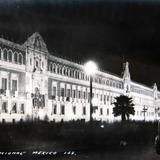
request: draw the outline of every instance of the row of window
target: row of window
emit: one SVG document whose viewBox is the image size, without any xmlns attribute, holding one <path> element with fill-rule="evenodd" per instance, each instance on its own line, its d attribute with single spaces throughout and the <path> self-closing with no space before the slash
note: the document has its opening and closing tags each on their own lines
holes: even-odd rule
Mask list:
<svg viewBox="0 0 160 160">
<path fill-rule="evenodd" d="M 9 49 L 9 50 L 5 48 L 3 49 L 0 48 L 0 59 L 2 60 L 11 62 L 19 64 L 24 64 L 23 56 L 22 53 L 19 53 L 15 51 L 14 53 L 13 51 Z"/>
<path fill-rule="evenodd" d="M 134 92 L 145 95 L 150 96 L 154 95 L 153 94 L 153 92 L 145 90 L 140 89 L 133 86 L 131 86 L 131 91 Z"/>
<path fill-rule="evenodd" d="M 19 113 L 24 114 L 25 112 L 24 103 L 21 103 L 19 107 L 19 111 L 18 108 L 17 102 L 12 102 L 11 107 L 10 115 L 12 113 Z M 7 101 L 3 101 L 2 104 L 1 113 L 9 113 L 8 110 L 8 102 Z"/>
<path fill-rule="evenodd" d="M 136 114 L 138 116 L 143 116 L 144 118 L 144 112 L 142 111 L 137 111 Z M 145 116 L 154 116 L 154 112 L 147 112 L 146 111 Z"/>
<path fill-rule="evenodd" d="M 81 71 L 77 69 L 77 70 L 72 68 L 63 66 L 59 64 L 51 63 L 50 61 L 49 66 L 49 71 L 53 72 L 54 73 L 59 74 L 70 77 L 78 79 L 83 80 L 89 81 L 89 76 L 82 71 Z M 101 84 L 110 86 L 115 87 L 121 89 L 123 88 L 122 82 L 117 82 L 113 80 L 106 79 L 98 76 L 94 76 L 93 78 L 93 82 Z"/>
<path fill-rule="evenodd" d="M 53 86 L 52 91 L 52 99 L 55 99 L 57 95 L 58 96 L 59 96 L 63 98 L 66 97 L 66 100 L 69 101 L 70 101 L 70 98 L 85 99 L 83 100 L 88 99 L 89 102 L 90 98 L 90 92 L 87 92 L 87 88 L 86 91 L 79 90 L 75 89 L 70 89 L 60 88 L 60 93 L 58 93 L 59 91 L 58 92 L 57 87 Z M 103 100 L 104 104 L 106 104 L 106 100 L 107 101 L 113 102 L 114 101 L 114 97 L 110 95 L 100 94 L 96 93 L 92 93 L 93 100 L 94 99 L 96 99 L 96 101 L 100 101 L 102 102 Z"/>
<path fill-rule="evenodd" d="M 57 114 L 57 106 L 55 103 L 52 107 L 52 113 L 50 114 L 54 115 L 52 114 Z M 65 113 L 65 107 L 66 106 L 62 105 L 60 107 L 60 115 L 64 115 Z M 80 114 L 77 112 L 77 108 L 78 107 L 74 106 L 72 108 L 73 115 L 79 114 L 78 115 Z M 86 108 L 84 105 L 82 108 L 82 115 L 86 115 Z M 101 115 L 105 114 L 103 112 L 103 108 L 100 108 L 100 115 Z M 93 109 L 93 113 L 96 113 L 96 109 L 98 109 L 94 107 Z M 107 115 L 109 115 L 109 110 L 107 107 Z"/>
</svg>

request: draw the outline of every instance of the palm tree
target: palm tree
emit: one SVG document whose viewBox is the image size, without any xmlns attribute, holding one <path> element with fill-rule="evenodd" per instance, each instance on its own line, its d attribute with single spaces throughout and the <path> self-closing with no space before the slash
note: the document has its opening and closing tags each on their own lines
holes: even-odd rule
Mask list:
<svg viewBox="0 0 160 160">
<path fill-rule="evenodd" d="M 124 95 L 119 95 L 121 96 L 115 97 L 115 102 L 113 103 L 115 107 L 113 109 L 113 113 L 115 117 L 120 116 L 121 116 L 122 124 L 125 120 L 126 122 L 126 116 L 128 120 L 130 115 L 134 115 L 135 113 L 133 101 L 133 99 L 129 97 Z"/>
</svg>

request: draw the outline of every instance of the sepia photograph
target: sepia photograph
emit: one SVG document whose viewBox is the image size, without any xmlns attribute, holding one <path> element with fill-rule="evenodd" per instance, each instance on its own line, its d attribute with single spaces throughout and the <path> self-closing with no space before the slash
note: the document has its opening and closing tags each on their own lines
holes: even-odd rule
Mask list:
<svg viewBox="0 0 160 160">
<path fill-rule="evenodd" d="M 0 0 L 0 160 L 117 160 L 160 160 L 160 155 L 160 43 L 160 0 Z"/>
</svg>

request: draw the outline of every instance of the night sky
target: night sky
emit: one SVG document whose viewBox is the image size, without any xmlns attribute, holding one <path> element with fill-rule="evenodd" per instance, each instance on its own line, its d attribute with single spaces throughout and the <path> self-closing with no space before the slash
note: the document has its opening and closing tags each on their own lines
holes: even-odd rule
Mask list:
<svg viewBox="0 0 160 160">
<path fill-rule="evenodd" d="M 126 0 L 122 1 L 118 0 L 109 1 L 99 0 L 55 0 L 40 0 L 34 1 L 28 0 L 18 0 L 6 1 L 0 0 L 0 36 L 20 44 L 24 43 L 28 36 L 37 31 L 41 34 L 45 41 L 50 52 L 64 58 L 71 59 L 76 62 L 83 64 L 86 60 L 91 59 L 95 60 L 98 64 L 100 69 L 105 71 L 105 70 L 116 74 L 121 75 L 123 62 L 128 61 L 130 62 L 131 79 L 150 86 L 152 86 L 155 81 L 160 88 L 160 9 L 160 1 L 155 1 L 135 0 L 137 1 Z"/>
</svg>

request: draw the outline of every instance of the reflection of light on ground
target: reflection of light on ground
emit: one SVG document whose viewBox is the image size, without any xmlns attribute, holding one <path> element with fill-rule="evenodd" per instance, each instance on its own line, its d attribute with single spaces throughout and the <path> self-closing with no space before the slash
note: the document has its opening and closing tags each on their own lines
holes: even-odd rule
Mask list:
<svg viewBox="0 0 160 160">
<path fill-rule="evenodd" d="M 104 125 L 102 123 L 100 127 L 103 128 L 104 128 Z"/>
</svg>

